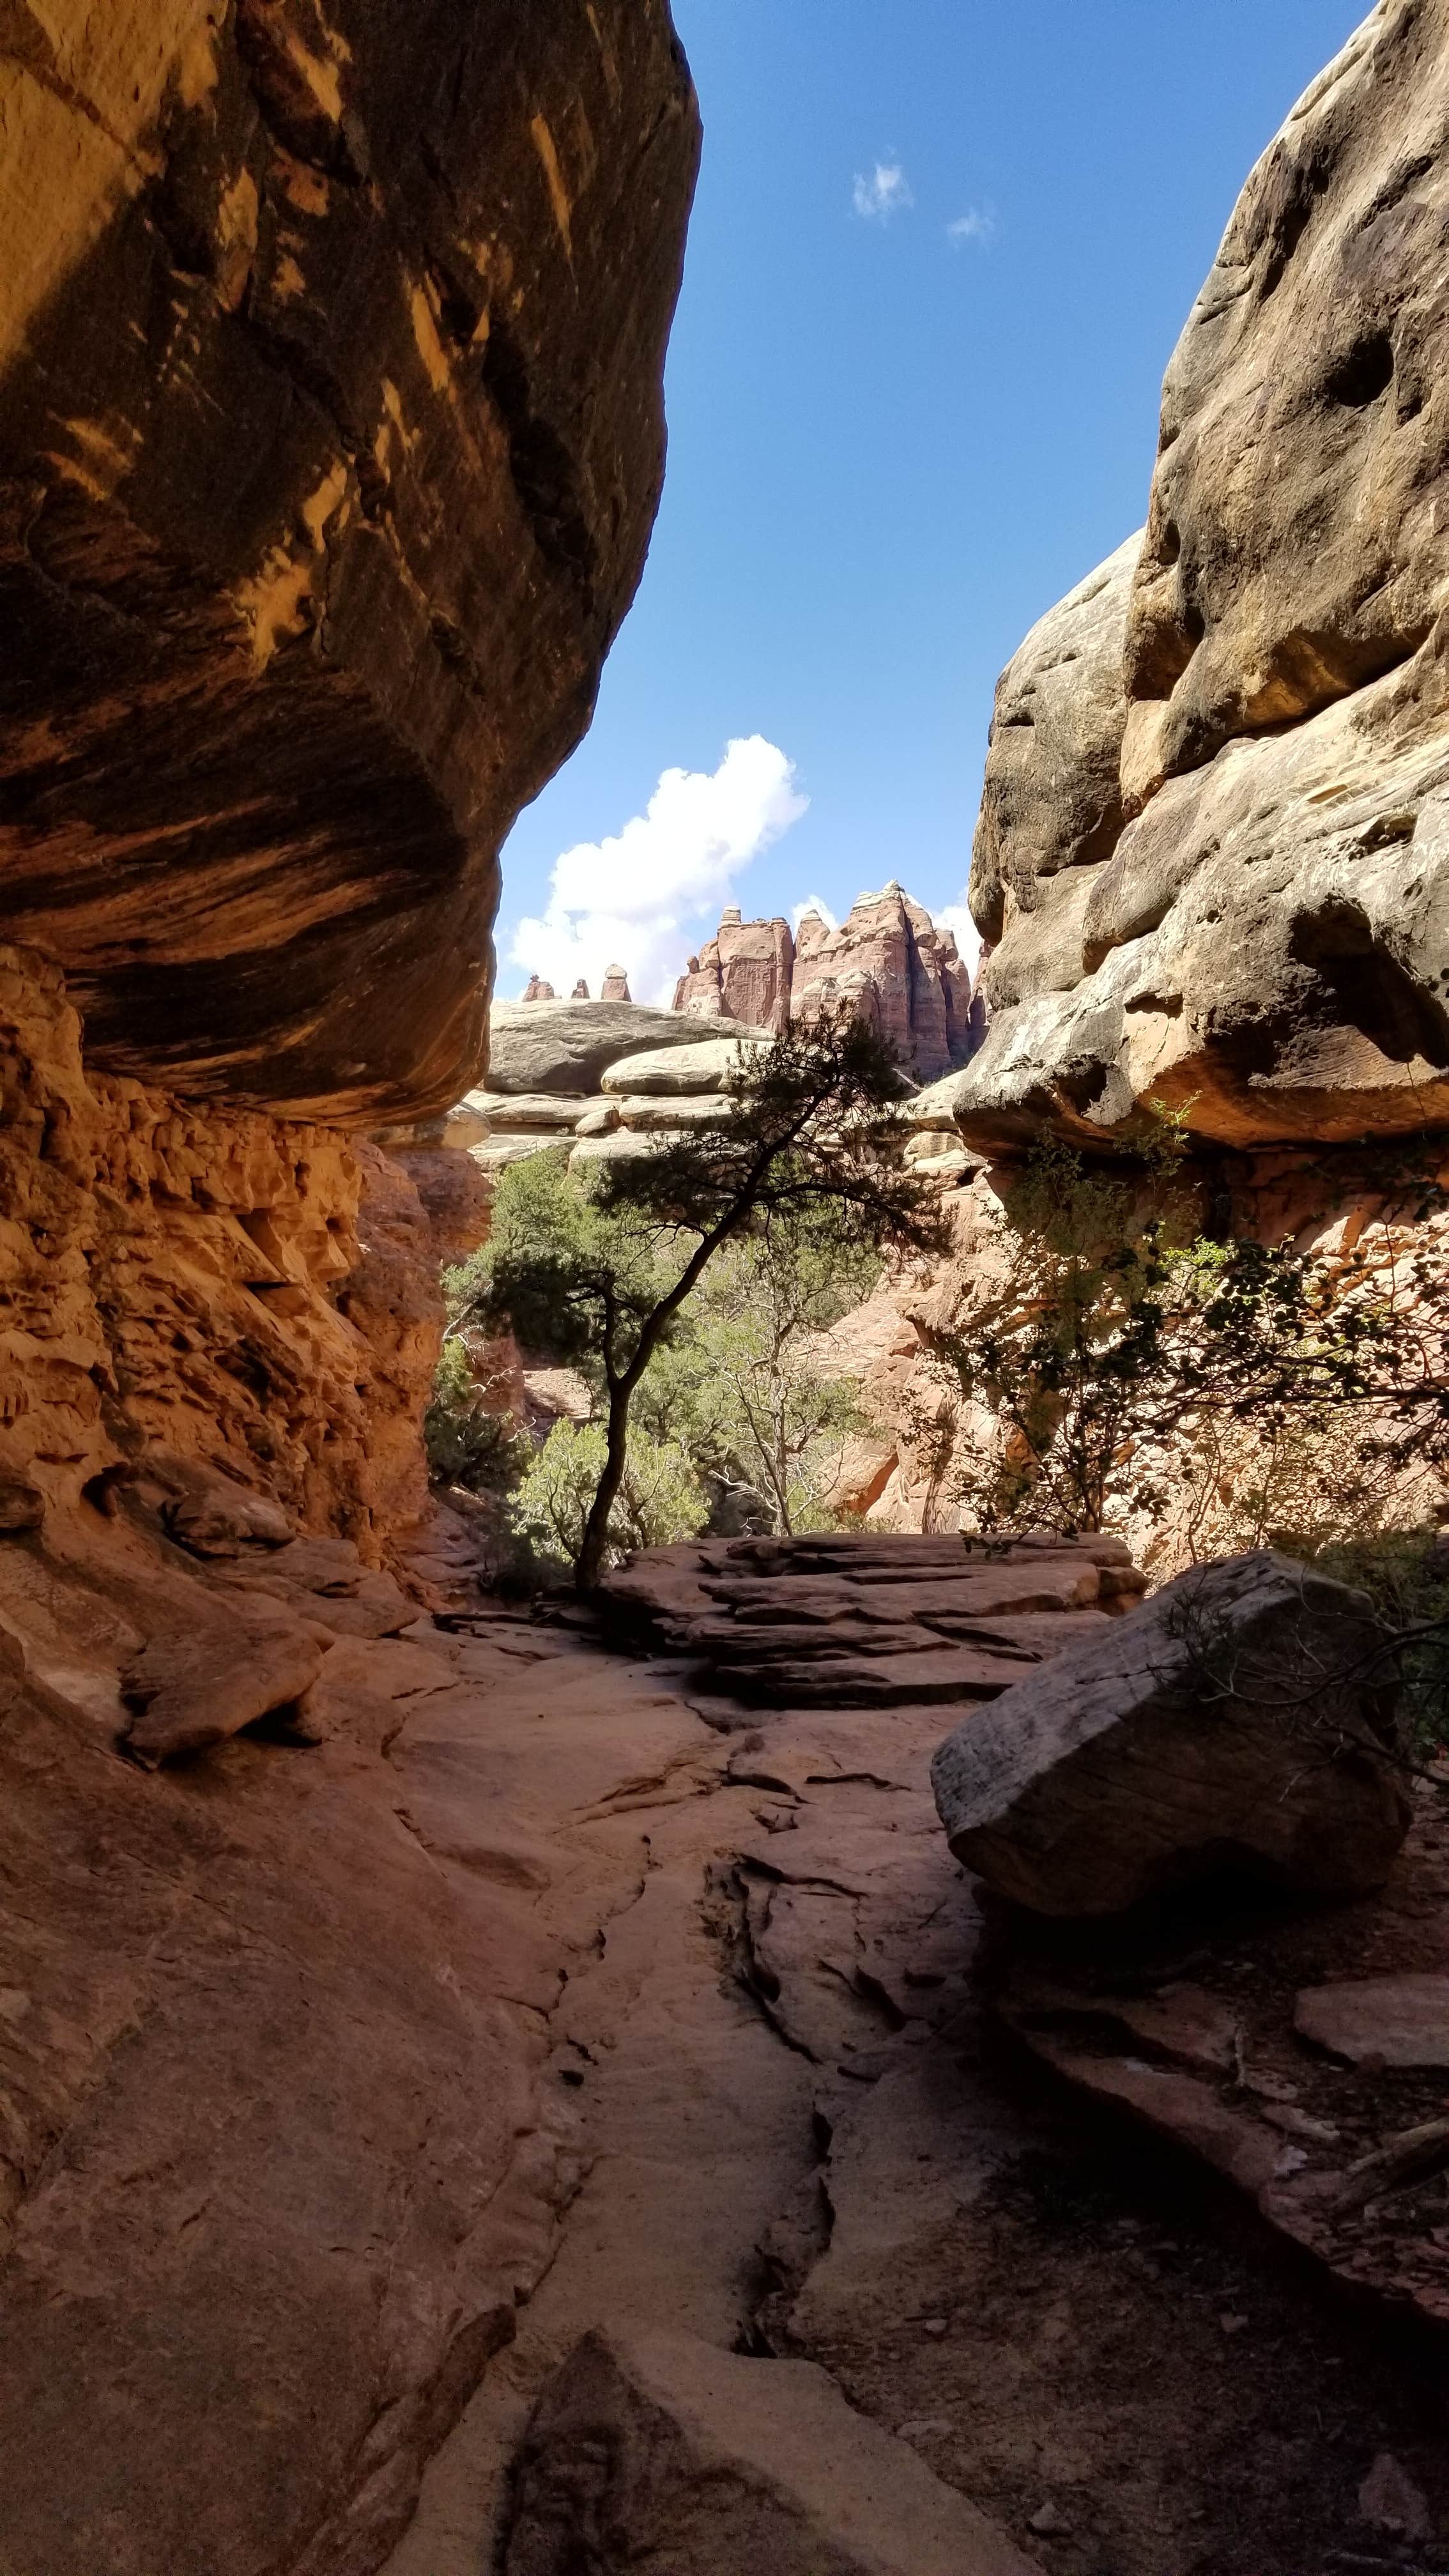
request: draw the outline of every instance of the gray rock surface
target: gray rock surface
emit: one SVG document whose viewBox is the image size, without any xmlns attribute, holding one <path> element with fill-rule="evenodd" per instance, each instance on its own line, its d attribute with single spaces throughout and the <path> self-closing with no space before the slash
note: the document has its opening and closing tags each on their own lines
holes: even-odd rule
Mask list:
<svg viewBox="0 0 1449 2576">
<path fill-rule="evenodd" d="M 612 2326 L 586 2335 L 536 2409 L 524 2443 L 506 2576 L 623 2576 L 626 2570 L 653 2569 L 661 2576 L 736 2576 L 747 2567 L 776 2576 L 1033 2576 L 1033 2562 L 964 2498 L 934 2477 L 911 2448 L 851 2410 L 827 2372 L 808 2362 L 749 2359 L 680 2334 Z"/>
<path fill-rule="evenodd" d="M 745 1032 L 632 1053 L 612 1061 L 601 1077 L 601 1089 L 608 1095 L 716 1095 L 736 1089 L 749 1064 L 771 1042 L 762 1034 Z"/>
<path fill-rule="evenodd" d="M 1142 540 L 1140 529 L 1036 623 L 998 683 L 972 867 L 971 904 L 980 929 L 998 947 L 984 975 L 984 989 L 993 1000 L 1003 974 L 1000 944 L 1019 915 L 1033 919 L 1044 901 L 1049 879 L 1110 856 L 1121 830 L 1120 763 L 1127 708 L 1123 670 L 1123 630 Z"/>
<path fill-rule="evenodd" d="M 1442 0 L 1380 0 L 1338 57 L 1311 86 L 1250 176 L 1165 378 L 1161 442 L 1128 639 L 1129 730 L 1123 776 L 1130 805 L 1145 801 L 1162 778 L 1200 767 L 1228 741 L 1300 720 L 1410 657 L 1439 615 L 1449 551 L 1445 530 L 1444 357 L 1449 319 L 1445 248 L 1449 209 L 1449 10 Z"/>
<path fill-rule="evenodd" d="M 1395 1694 L 1363 1596 L 1266 1550 L 1182 1575 L 1113 1628 L 1073 1646 L 957 1729 L 938 1752 L 932 1777 L 952 1851 L 1000 1893 L 1047 1916 L 1092 1916 L 1118 1913 L 1142 1898 L 1231 1869 L 1304 1894 L 1345 1894 L 1382 1885 L 1407 1832 L 1411 1811 L 1396 1753 Z"/>
<path fill-rule="evenodd" d="M 1140 1131 L 1155 1100 L 1213 1142 L 1348 1141 L 1433 1127 L 1449 1119 L 1445 850 L 1449 848 L 1449 681 L 1439 616 L 1446 568 L 1444 366 L 1449 340 L 1444 237 L 1449 218 L 1449 0 L 1384 0 L 1311 89 L 1250 177 L 1168 373 L 1148 525 L 1134 573 L 1133 540 L 1035 628 L 1001 681 L 973 873 L 973 907 L 995 949 L 982 978 L 994 1015 L 984 1048 L 947 1094 L 970 1143 L 1017 1150 L 1046 1124 L 1092 1146 Z"/>
<path fill-rule="evenodd" d="M 628 1054 L 697 1044 L 697 1027 L 669 1011 L 618 1002 L 495 1003 L 491 1014 L 488 1086 L 491 1092 L 514 1095 L 534 1093 L 573 1094 L 596 1093 L 605 1069 Z M 715 1022 L 714 1035 L 728 1037 L 755 1035 L 740 1023 Z"/>
<path fill-rule="evenodd" d="M 1298 2033 L 1308 2041 L 1356 2064 L 1370 2058 L 1390 2067 L 1449 2068 L 1449 1975 L 1423 1973 L 1340 1980 L 1303 1990 L 1297 1997 L 1294 2020 Z"/>
</svg>

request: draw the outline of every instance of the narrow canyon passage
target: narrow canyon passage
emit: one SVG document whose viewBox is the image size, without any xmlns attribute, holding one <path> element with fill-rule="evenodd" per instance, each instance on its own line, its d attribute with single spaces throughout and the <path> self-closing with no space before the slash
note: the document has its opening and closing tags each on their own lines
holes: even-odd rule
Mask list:
<svg viewBox="0 0 1449 2576">
<path fill-rule="evenodd" d="M 1184 2161 L 1033 2081 L 996 2040 L 970 1984 L 983 1926 L 971 1883 L 945 1849 L 929 1791 L 928 1762 L 943 1730 L 940 1708 L 753 1713 L 697 1701 L 684 1667 L 612 1654 L 585 1632 L 498 1616 L 446 1641 L 455 1682 L 417 1701 L 391 1751 L 403 1814 L 443 1866 L 485 1880 L 516 1945 L 515 1990 L 549 2025 L 540 2117 L 565 2177 L 557 2251 L 459 2423 L 428 2469 L 415 2522 L 388 2563 L 390 2576 L 474 2576 L 503 2562 L 514 2464 L 531 2406 L 585 2333 L 622 2322 L 686 2329 L 717 2348 L 821 2361 L 852 2404 L 909 2445 L 1042 2565 L 1080 2576 L 1157 2576 L 1181 2566 L 1231 2576 L 1381 2564 L 1356 2512 L 1359 2486 L 1385 2453 L 1442 2503 L 1442 2366 L 1407 2346 L 1378 2355 L 1372 2323 L 1334 2306 Z"/>
</svg>

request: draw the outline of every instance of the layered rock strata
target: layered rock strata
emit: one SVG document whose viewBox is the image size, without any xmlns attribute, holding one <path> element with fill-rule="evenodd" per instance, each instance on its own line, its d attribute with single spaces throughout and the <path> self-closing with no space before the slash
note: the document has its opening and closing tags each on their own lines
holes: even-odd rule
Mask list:
<svg viewBox="0 0 1449 2576">
<path fill-rule="evenodd" d="M 702 1686 L 760 1706 L 845 1708 L 987 1702 L 1011 1691 L 1029 1670 L 1105 1633 L 1111 1620 L 1146 1588 L 1123 1543 L 1111 1538 L 1029 1540 L 976 1553 L 953 1537 L 885 1538 L 848 1534 L 706 1542 L 642 1551 L 604 1581 L 603 1599 L 608 1615 L 625 1634 L 639 1634 L 697 1660 Z"/>
<path fill-rule="evenodd" d="M 658 497 L 664 441 L 660 378 L 699 140 L 691 85 L 664 1 L 521 9 L 507 0 L 244 0 L 224 13 L 197 0 L 98 10 L 79 0 L 33 9 L 6 11 L 0 65 L 7 147 L 0 187 L 0 630 L 0 708 L 7 746 L 0 816 L 0 898 L 9 931 L 65 968 L 99 1067 L 188 1092 L 319 1116 L 394 1116 L 458 1098 L 482 1063 L 499 843 L 588 722 L 601 663 L 636 585 Z"/>
<path fill-rule="evenodd" d="M 766 1042 L 764 1033 L 724 1021 L 703 1041 L 696 1023 L 645 1007 L 610 1001 L 597 1004 L 502 1006 L 496 1011 L 489 1089 L 472 1091 L 440 1122 L 428 1122 L 418 1138 L 463 1151 L 486 1180 L 519 1159 L 553 1148 L 566 1148 L 579 1166 L 644 1148 L 644 1139 L 710 1125 L 726 1112 L 741 1062 Z"/>
<path fill-rule="evenodd" d="M 971 980 L 951 932 L 943 929 L 893 881 L 881 894 L 860 897 L 843 925 L 833 929 L 816 912 L 806 912 L 796 937 L 782 918 L 744 923 L 737 908 L 725 911 L 718 934 L 689 964 L 675 991 L 675 1011 L 709 1020 L 731 1015 L 778 1034 L 791 1025 L 849 1007 L 880 1035 L 918 1082 L 934 1082 L 968 1061 L 983 1032 L 980 1014 L 973 1016 Z"/>
</svg>

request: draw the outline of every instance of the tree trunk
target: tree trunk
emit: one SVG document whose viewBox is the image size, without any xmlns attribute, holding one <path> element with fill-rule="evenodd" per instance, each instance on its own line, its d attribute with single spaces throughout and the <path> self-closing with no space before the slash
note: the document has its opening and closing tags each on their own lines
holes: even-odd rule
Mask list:
<svg viewBox="0 0 1449 2576">
<path fill-rule="evenodd" d="M 589 1595 L 597 1588 L 602 1573 L 611 1513 L 622 1483 L 626 1459 L 629 1402 L 634 1388 L 628 1383 L 610 1386 L 606 1461 L 586 1523 L 576 1570 L 576 1589 L 580 1595 Z"/>
</svg>

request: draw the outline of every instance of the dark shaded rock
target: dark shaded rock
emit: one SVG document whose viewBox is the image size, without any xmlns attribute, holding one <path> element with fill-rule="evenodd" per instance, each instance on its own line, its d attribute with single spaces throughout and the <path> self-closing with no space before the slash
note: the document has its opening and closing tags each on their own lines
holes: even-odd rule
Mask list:
<svg viewBox="0 0 1449 2576">
<path fill-rule="evenodd" d="M 578 2346 L 534 2412 L 524 2444 L 506 2576 L 569 2576 L 586 2565 L 597 2576 L 653 2564 L 673 2576 L 735 2576 L 746 2565 L 780 2576 L 1032 2576 L 1032 2563 L 966 2499 L 936 2479 L 909 2447 L 852 2411 L 827 2373 L 809 2362 L 747 2360 L 684 2335 L 601 2327 Z"/>
<path fill-rule="evenodd" d="M 938 1806 L 954 1853 L 999 1892 L 1046 1915 L 1110 1915 L 1158 1892 L 1232 1869 L 1302 1894 L 1344 1894 L 1381 1885 L 1405 1837 L 1411 1812 L 1397 1753 L 1396 1686 L 1365 1598 L 1287 1559 L 1264 1552 L 1184 1574 L 1102 1636 L 1075 1645 L 945 1742 L 933 1767 Z"/>
<path fill-rule="evenodd" d="M 602 661 L 637 583 L 658 497 L 664 448 L 660 377 L 698 148 L 698 115 L 665 0 L 600 0 L 591 15 L 547 0 L 244 0 L 231 12 L 120 7 L 96 36 L 80 11 L 9 11 L 28 33 L 4 60 L 7 144 L 0 227 L 9 290 L 0 335 L 0 705 L 8 748 L 0 820 L 0 883 L 10 935 L 42 948 L 66 969 L 96 1064 L 197 1093 L 360 1118 L 441 1108 L 467 1088 L 482 1060 L 499 843 L 586 726 Z"/>
<path fill-rule="evenodd" d="M 1449 2067 L 1449 1976 L 1424 1973 L 1337 1981 L 1300 1992 L 1293 2019 L 1300 2036 L 1354 2063 L 1373 2058 L 1386 2066 L 1420 2068 Z"/>
<path fill-rule="evenodd" d="M 128 1755 L 147 1769 L 211 1749 L 260 1719 L 299 1701 L 319 1677 L 326 1640 L 282 1603 L 252 1596 L 232 1604 L 193 1605 L 184 1621 L 155 1628 L 142 1651 L 128 1660 L 121 1672 L 121 1695 L 134 1712 L 123 1736 Z"/>
<path fill-rule="evenodd" d="M 822 1536 L 717 1540 L 640 1552 L 604 1579 L 601 1600 L 614 1622 L 699 1659 L 714 1687 L 753 1705 L 848 1708 L 946 1704 L 994 1697 L 1010 1687 L 1024 1666 L 1051 1656 L 1081 1634 L 1084 1623 L 1108 1624 L 1097 1605 L 1144 1583 L 1115 1539 L 1019 1543 L 995 1559 L 971 1553 L 959 1538 Z"/>
</svg>

